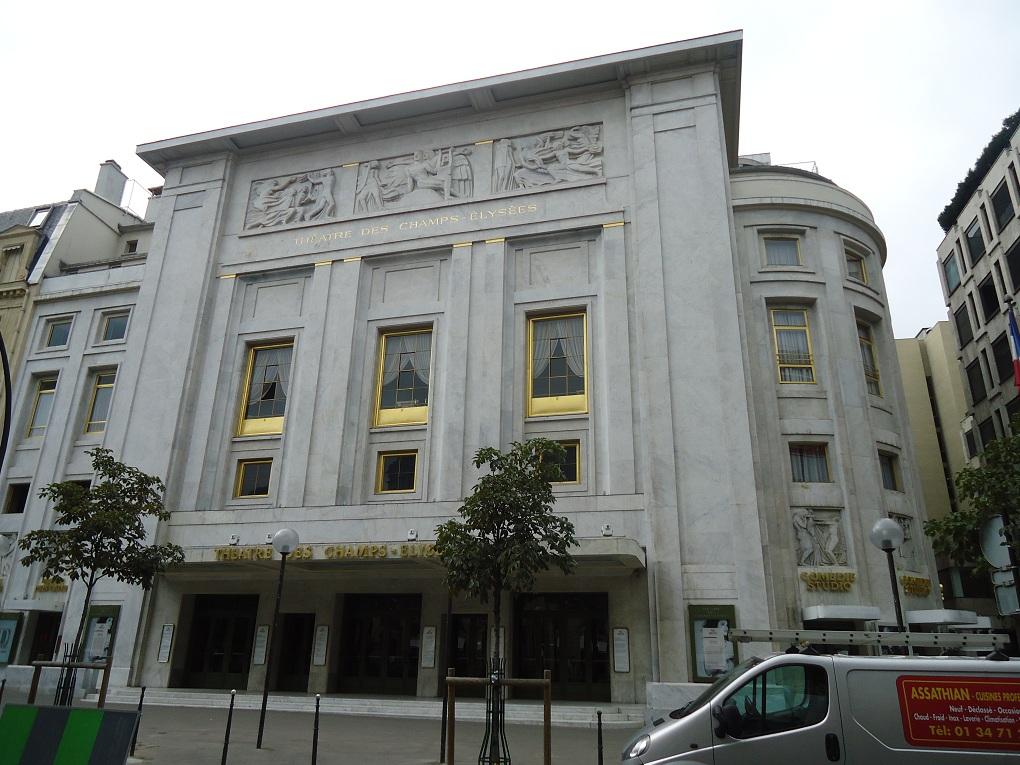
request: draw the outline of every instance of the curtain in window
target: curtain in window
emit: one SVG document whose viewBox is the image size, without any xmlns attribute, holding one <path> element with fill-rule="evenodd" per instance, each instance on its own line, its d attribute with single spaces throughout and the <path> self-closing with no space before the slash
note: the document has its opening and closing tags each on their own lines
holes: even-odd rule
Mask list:
<svg viewBox="0 0 1020 765">
<path fill-rule="evenodd" d="M 386 336 L 385 341 L 383 380 L 383 386 L 395 384 L 400 371 L 399 366 L 401 354 L 414 353 L 415 375 L 426 387 L 429 382 L 430 353 L 432 336 L 432 332 L 420 332 L 411 334 Z"/>
<path fill-rule="evenodd" d="M 533 379 L 541 376 L 547 369 L 556 341 L 559 340 L 564 353 L 568 369 L 579 377 L 584 378 L 584 350 L 583 317 L 575 317 L 547 319 L 533 321 L 532 373 Z"/>
<path fill-rule="evenodd" d="M 791 447 L 790 451 L 793 480 L 797 482 L 828 482 L 829 478 L 824 450 L 808 447 Z"/>
</svg>

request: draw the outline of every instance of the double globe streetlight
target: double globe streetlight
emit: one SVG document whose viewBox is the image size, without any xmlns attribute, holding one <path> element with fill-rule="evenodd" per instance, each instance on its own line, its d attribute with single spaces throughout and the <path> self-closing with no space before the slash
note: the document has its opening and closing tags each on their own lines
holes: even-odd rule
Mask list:
<svg viewBox="0 0 1020 765">
<path fill-rule="evenodd" d="M 893 554 L 905 542 L 905 535 L 902 527 L 894 520 L 887 517 L 879 520 L 874 524 L 870 532 L 869 537 L 872 544 L 886 553 L 889 573 L 899 632 L 905 632 L 905 626 L 902 612 Z"/>
<path fill-rule="evenodd" d="M 293 552 L 299 543 L 299 537 L 297 532 L 289 528 L 282 528 L 274 535 L 272 541 L 272 548 L 281 555 L 278 581 L 267 659 L 256 748 L 261 750 L 269 687 L 271 678 L 274 650 L 278 629 L 279 615 L 286 561 L 289 554 Z"/>
</svg>

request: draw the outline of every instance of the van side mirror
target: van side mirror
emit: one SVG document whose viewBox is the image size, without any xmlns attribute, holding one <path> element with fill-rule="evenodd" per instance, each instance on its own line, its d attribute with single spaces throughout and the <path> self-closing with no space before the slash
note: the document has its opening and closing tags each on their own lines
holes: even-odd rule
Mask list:
<svg viewBox="0 0 1020 765">
<path fill-rule="evenodd" d="M 743 719 L 735 704 L 730 703 L 723 705 L 714 705 L 712 709 L 712 713 L 717 723 L 715 730 L 717 737 L 722 738 L 728 735 L 737 736 L 743 727 Z"/>
</svg>

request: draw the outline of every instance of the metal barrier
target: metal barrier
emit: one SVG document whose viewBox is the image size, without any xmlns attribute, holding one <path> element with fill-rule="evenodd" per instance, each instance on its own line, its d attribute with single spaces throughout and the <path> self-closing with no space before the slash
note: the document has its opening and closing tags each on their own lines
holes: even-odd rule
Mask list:
<svg viewBox="0 0 1020 765">
<path fill-rule="evenodd" d="M 486 678 L 455 677 L 455 669 L 450 667 L 447 674 L 447 700 L 446 765 L 455 765 L 455 725 L 456 687 L 485 687 L 491 685 L 492 679 Z M 551 765 L 551 670 L 545 670 L 542 679 L 505 679 L 500 681 L 501 685 L 522 688 L 543 688 L 543 765 Z"/>
<path fill-rule="evenodd" d="M 109 682 L 109 663 L 50 661 L 35 661 L 31 663 L 34 668 L 27 704 L 32 705 L 35 701 L 40 680 L 41 670 L 45 667 L 59 667 L 63 669 L 93 669 L 102 670 L 102 679 L 97 707 L 104 708 Z"/>
</svg>

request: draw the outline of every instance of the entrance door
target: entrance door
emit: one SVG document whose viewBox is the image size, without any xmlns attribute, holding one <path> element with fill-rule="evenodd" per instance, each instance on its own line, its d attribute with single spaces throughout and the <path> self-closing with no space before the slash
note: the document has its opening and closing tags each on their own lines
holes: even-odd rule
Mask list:
<svg viewBox="0 0 1020 765">
<path fill-rule="evenodd" d="M 604 593 L 584 593 L 580 594 L 536 594 L 519 596 L 516 603 L 515 674 L 522 678 L 541 678 L 545 669 L 551 670 L 554 699 L 609 701 L 610 695 L 608 596 Z M 536 693 L 515 692 L 521 697 Z"/>
<path fill-rule="evenodd" d="M 421 595 L 347 595 L 344 602 L 340 665 L 340 690 L 346 692 L 415 695 L 417 691 L 417 677 L 419 656 Z"/>
<path fill-rule="evenodd" d="M 250 664 L 258 601 L 258 595 L 196 595 L 186 664 L 184 687 L 226 689 L 246 689 Z"/>
<path fill-rule="evenodd" d="M 451 621 L 451 643 L 452 664 L 458 677 L 487 677 L 487 655 L 486 646 L 487 614 L 453 614 Z M 472 686 L 458 689 L 457 695 L 484 696 L 484 687 Z"/>
<path fill-rule="evenodd" d="M 289 613 L 282 616 L 280 639 L 276 646 L 280 660 L 274 689 L 280 691 L 306 692 L 308 688 L 312 646 L 314 638 L 315 613 Z"/>
<path fill-rule="evenodd" d="M 39 612 L 36 617 L 36 622 L 30 650 L 29 662 L 36 661 L 50 661 L 54 659 L 59 637 L 61 612 Z"/>
</svg>

